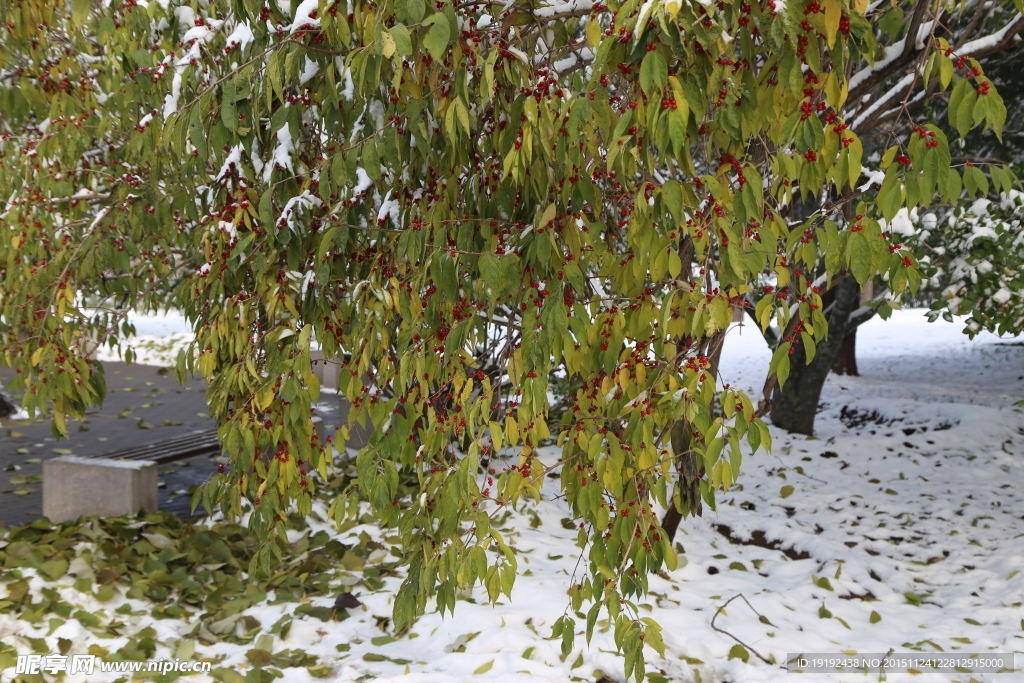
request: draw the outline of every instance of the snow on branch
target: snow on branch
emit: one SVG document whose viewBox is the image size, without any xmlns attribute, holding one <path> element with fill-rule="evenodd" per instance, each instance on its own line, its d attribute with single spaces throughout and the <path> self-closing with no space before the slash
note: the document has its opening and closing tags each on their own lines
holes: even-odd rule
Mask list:
<svg viewBox="0 0 1024 683">
<path fill-rule="evenodd" d="M 884 56 L 869 66 L 859 71 L 850 78 L 848 88 L 851 93 L 859 86 L 867 81 L 872 76 L 881 72 L 895 62 L 906 52 L 906 37 L 886 48 Z M 931 33 L 932 27 L 937 23 L 933 20 L 920 24 L 914 42 L 914 49 L 918 51 L 924 49 L 924 42 Z"/>
<path fill-rule="evenodd" d="M 578 16 L 590 13 L 594 5 L 593 0 L 553 0 L 550 3 L 533 11 L 533 15 L 540 18 L 553 18 L 573 16 Z"/>
<path fill-rule="evenodd" d="M 876 112 L 889 102 L 898 97 L 905 92 L 907 88 L 912 87 L 919 73 L 915 70 L 905 76 L 883 95 L 873 102 L 869 108 L 857 116 L 852 126 L 855 131 Z"/>
<path fill-rule="evenodd" d="M 966 43 L 957 50 L 958 56 L 964 56 L 984 54 L 1000 49 L 1008 44 L 1019 41 L 1015 34 L 1024 26 L 1024 17 L 1018 12 L 1011 21 L 998 31 Z"/>
<path fill-rule="evenodd" d="M 294 19 L 291 25 L 287 30 L 291 33 L 301 30 L 307 30 L 319 27 L 321 23 L 321 19 L 311 16 L 319 11 L 319 0 L 303 0 L 296 10 L 294 15 Z"/>
</svg>

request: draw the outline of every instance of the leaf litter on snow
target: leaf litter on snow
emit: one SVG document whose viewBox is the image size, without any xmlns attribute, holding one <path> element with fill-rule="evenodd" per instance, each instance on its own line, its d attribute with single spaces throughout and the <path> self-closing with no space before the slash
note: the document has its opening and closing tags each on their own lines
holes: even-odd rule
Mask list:
<svg viewBox="0 0 1024 683">
<path fill-rule="evenodd" d="M 676 541 L 682 551 L 678 570 L 651 577 L 649 596 L 640 611 L 663 626 L 666 658 L 648 652 L 649 681 L 784 681 L 787 653 L 919 651 L 923 653 L 1014 652 L 1024 665 L 1024 478 L 1024 414 L 1013 402 L 1024 397 L 1024 349 L 982 335 L 969 342 L 955 325 L 926 322 L 921 311 L 899 311 L 889 322 L 871 321 L 858 334 L 860 377 L 831 377 L 826 384 L 814 439 L 772 430 L 775 452 L 746 459 L 737 487 L 719 495 L 718 510 L 682 523 Z M 570 513 L 551 482 L 541 502 L 505 516 L 500 529 L 517 551 L 520 573 L 512 598 L 489 606 L 482 588 L 460 594 L 454 617 L 441 618 L 432 607 L 404 634 L 395 634 L 389 615 L 403 572 L 391 551 L 394 539 L 367 514 L 339 533 L 320 506 L 307 523 L 292 520 L 288 534 L 293 550 L 270 579 L 254 580 L 243 573 L 251 546 L 244 529 L 209 519 L 194 529 L 163 515 L 6 532 L 0 590 L 0 665 L 12 664 L 14 652 L 97 653 L 113 660 L 186 657 L 212 660 L 214 673 L 187 676 L 192 682 L 270 680 L 277 671 L 289 682 L 314 680 L 415 683 L 621 680 L 622 662 L 614 652 L 608 620 L 600 620 L 589 649 L 581 636 L 567 658 L 550 636 L 553 622 L 571 609 L 567 593 L 580 557 Z M 722 362 L 722 379 L 749 391 L 760 386 L 769 350 L 750 326 L 730 332 Z M 1006 674 L 889 674 L 887 681 L 1010 681 Z M 814 681 L 878 680 L 878 674 L 814 674 Z M 57 677 L 73 683 L 85 677 Z"/>
</svg>

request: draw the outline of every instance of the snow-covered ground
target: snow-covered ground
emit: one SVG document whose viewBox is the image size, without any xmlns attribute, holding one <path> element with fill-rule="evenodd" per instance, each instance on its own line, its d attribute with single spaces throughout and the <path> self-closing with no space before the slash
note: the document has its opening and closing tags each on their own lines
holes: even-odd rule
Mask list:
<svg viewBox="0 0 1024 683">
<path fill-rule="evenodd" d="M 661 623 L 668 656 L 647 652 L 650 680 L 723 683 L 793 681 L 783 666 L 788 653 L 1016 653 L 1018 672 L 998 674 L 803 674 L 809 681 L 1024 682 L 1024 508 L 1024 410 L 1014 403 L 1024 397 L 1024 345 L 983 335 L 970 342 L 956 323 L 927 323 L 919 309 L 866 324 L 857 337 L 861 377 L 830 377 L 824 390 L 815 438 L 794 437 L 773 428 L 774 452 L 747 458 L 738 485 L 719 497 L 718 511 L 682 523 L 677 540 L 684 548 L 677 571 L 652 578 L 645 614 Z M 576 650 L 562 661 L 559 640 L 548 640 L 553 621 L 571 609 L 566 592 L 576 560 L 575 532 L 562 526 L 568 508 L 551 497 L 506 519 L 505 536 L 518 550 L 520 573 L 512 598 L 489 607 L 478 588 L 472 600 L 459 600 L 454 617 L 427 613 L 405 635 L 392 640 L 387 618 L 400 577 L 387 577 L 378 591 L 359 584 L 361 569 L 330 569 L 338 593 L 351 589 L 362 603 L 341 623 L 295 616 L 287 636 L 263 643 L 275 651 L 300 648 L 334 671 L 324 680 L 432 683 L 499 680 L 508 683 L 622 680 L 622 668 L 605 621 L 600 623 L 590 646 L 578 635 Z M 760 389 L 769 355 L 758 332 L 749 327 L 729 333 L 722 362 L 723 379 L 754 393 Z M 97 637 L 72 620 L 54 630 L 52 621 L 32 626 L 0 612 L 0 642 L 27 643 L 24 637 L 71 640 L 71 652 L 86 651 Z M 157 630 L 157 657 L 169 656 L 200 619 L 155 619 L 142 614 L 103 646 L 112 650 L 147 625 Z M 252 645 L 197 645 L 195 657 L 224 656 L 217 666 L 245 673 L 252 665 L 245 655 Z M 67 601 L 110 613 L 125 601 L 141 612 L 154 606 L 120 597 L 102 604 L 73 588 L 69 578 L 55 582 Z M 244 610 L 269 630 L 294 604 L 263 604 Z M 337 539 L 356 544 L 362 532 L 387 545 L 386 534 L 372 525 L 359 525 Z M 283 668 L 284 682 L 312 681 L 307 668 Z M 749 661 L 728 657 L 737 640 L 711 627 L 715 626 L 748 645 Z M 386 552 L 370 554 L 368 569 L 386 560 Z M 334 593 L 312 603 L 331 606 Z M 313 522 L 310 529 L 331 529 L 326 523 Z M 185 680 L 216 680 L 199 674 Z M 36 576 L 33 591 L 46 585 Z"/>
<path fill-rule="evenodd" d="M 136 355 L 135 362 L 142 364 L 173 367 L 176 362 L 179 350 L 188 346 L 194 337 L 183 314 L 172 311 L 166 312 L 143 314 L 130 313 L 127 320 L 135 326 L 136 334 L 131 340 L 130 344 Z M 122 361 L 122 350 L 105 346 L 97 348 L 96 355 L 100 361 Z"/>
</svg>

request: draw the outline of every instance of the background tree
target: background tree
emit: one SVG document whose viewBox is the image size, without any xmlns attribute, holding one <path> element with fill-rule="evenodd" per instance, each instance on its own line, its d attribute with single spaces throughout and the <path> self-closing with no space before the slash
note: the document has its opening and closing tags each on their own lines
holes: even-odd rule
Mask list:
<svg viewBox="0 0 1024 683">
<path fill-rule="evenodd" d="M 103 397 L 102 367 L 82 356 L 88 337 L 115 344 L 130 332 L 123 311 L 171 304 L 195 326 L 193 353 L 181 355 L 178 371 L 202 373 L 232 469 L 214 478 L 201 496 L 234 517 L 251 508 L 250 530 L 267 540 L 250 569 L 267 571 L 288 540 L 275 521 L 294 508 L 305 514 L 332 465 L 308 412 L 320 393 L 309 355 L 313 340 L 339 363 L 351 421 L 371 420 L 378 429 L 356 459 L 358 478 L 330 510 L 341 521 L 364 501 L 402 537 L 408 569 L 393 619 L 404 630 L 434 595 L 441 610 L 454 608 L 456 590 L 483 583 L 491 600 L 511 591 L 517 564 L 490 516 L 539 493 L 546 474 L 557 471 L 589 563 L 568 593 L 574 611 L 588 601 L 587 635 L 603 611 L 614 621 L 628 676 L 643 677 L 643 644 L 662 649 L 659 627 L 636 610 L 649 573 L 676 561 L 655 506 L 691 514 L 739 476 L 743 453 L 770 442 L 751 397 L 717 382 L 711 358 L 735 306 L 751 305 L 759 325 L 781 330 L 769 371 L 781 387 L 821 345 L 833 343 L 822 293 L 884 274 L 894 296 L 919 284 L 912 258 L 880 228 L 899 208 L 957 199 L 961 182 L 942 129 L 928 125 L 882 159 L 887 172 L 877 196 L 859 194 L 863 143 L 841 113 L 876 77 L 847 78 L 847 66 L 889 60 L 863 5 L 835 0 L 787 3 L 581 2 L 551 4 L 301 2 L 115 3 L 101 11 L 84 1 L 24 0 L 3 16 L 3 133 L 0 195 L 6 199 L 0 272 L 5 360 L 16 365 L 29 412 L 52 409 L 56 431 Z M 1001 127 L 1006 114 L 983 72 L 956 71 L 959 56 L 924 38 L 914 50 L 961 99 L 968 87 L 973 104 L 965 125 Z M 556 367 L 579 387 L 563 415 L 550 415 L 547 387 Z M 554 626 L 568 652 L 577 628 L 568 614 Z M 553 441 L 563 450 L 557 462 L 541 460 L 537 448 Z M 797 200 L 818 208 L 796 222 L 786 218 Z M 415 481 L 415 495 L 399 501 L 401 475 Z"/>
<path fill-rule="evenodd" d="M 922 0 L 914 2 L 874 3 L 866 15 L 872 24 L 868 64 L 848 61 L 845 68 L 849 92 L 843 118 L 864 142 L 869 168 L 882 161 L 883 171 L 894 163 L 913 163 L 905 152 L 915 136 L 920 139 L 927 121 L 965 136 L 974 123 L 975 106 L 980 117 L 990 102 L 1004 119 L 1007 110 L 999 98 L 986 99 L 978 86 L 971 87 L 970 78 L 975 70 L 981 71 L 979 60 L 993 60 L 1019 43 L 1018 33 L 1024 26 L 1024 18 L 1013 4 L 981 1 L 952 5 Z M 891 294 L 883 276 L 866 282 L 864 288 L 841 282 L 823 294 L 829 321 L 830 338 L 807 359 L 801 348 L 795 349 L 792 380 L 782 387 L 769 380 L 765 396 L 771 395 L 771 420 L 778 426 L 794 432 L 812 434 L 821 391 L 828 373 L 856 374 L 856 329 L 875 315 L 876 309 L 887 316 Z M 1015 179 L 1003 175 L 1003 166 L 1012 160 L 1001 138 L 978 131 L 971 135 L 973 152 L 957 152 L 949 161 L 963 170 L 968 197 L 987 190 L 988 181 L 977 180 L 990 168 L 994 169 L 993 181 L 1006 191 Z M 884 174 L 872 174 L 864 184 L 846 191 L 846 198 L 879 195 L 883 203 L 883 231 L 896 234 L 894 244 L 909 234 L 905 217 L 895 225 L 897 193 L 916 194 L 917 188 L 897 183 L 893 173 Z M 937 162 L 939 155 L 911 166 L 916 171 L 932 173 L 942 199 L 955 205 L 963 188 L 959 177 L 931 171 L 920 164 Z M 787 218 L 800 221 L 820 210 L 818 200 L 794 204 Z M 768 329 L 765 336 L 772 349 L 783 341 L 777 329 Z M 1012 80 L 1005 66 L 999 71 Z M 947 102 L 946 88 L 954 84 Z M 942 57 L 933 49 L 940 46 Z M 815 278 L 824 270 L 819 266 Z"/>
<path fill-rule="evenodd" d="M 0 384 L 0 418 L 6 418 L 14 415 L 17 411 L 17 407 L 13 400 L 4 392 L 2 384 Z"/>
<path fill-rule="evenodd" d="M 1019 335 L 1024 328 L 1024 233 L 1021 223 L 1021 211 L 1024 206 L 1024 198 L 1018 190 L 1011 190 L 994 201 L 983 197 L 968 206 L 959 206 L 945 212 L 941 220 L 932 212 L 908 222 L 905 241 L 916 250 L 930 254 L 923 271 L 930 276 L 934 299 L 929 317 L 934 320 L 940 317 L 952 322 L 954 315 L 964 316 L 964 332 L 972 338 L 982 331 L 1011 336 Z M 979 172 L 973 180 L 987 187 L 988 179 Z"/>
</svg>

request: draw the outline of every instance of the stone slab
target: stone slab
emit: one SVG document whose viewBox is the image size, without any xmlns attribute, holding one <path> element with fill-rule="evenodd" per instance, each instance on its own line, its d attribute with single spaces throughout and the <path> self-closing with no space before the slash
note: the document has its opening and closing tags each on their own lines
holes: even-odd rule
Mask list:
<svg viewBox="0 0 1024 683">
<path fill-rule="evenodd" d="M 153 461 L 117 460 L 70 455 L 47 460 L 43 464 L 43 515 L 53 522 L 62 522 L 84 516 L 114 516 L 137 513 L 141 510 L 155 511 L 158 507 L 157 466 Z"/>
<path fill-rule="evenodd" d="M 337 418 L 342 423 L 346 422 L 350 405 L 343 395 L 338 392 L 339 364 L 325 357 L 323 351 L 315 349 L 310 352 L 313 372 L 321 382 L 321 390 L 337 394 L 338 412 Z M 350 428 L 349 437 L 345 447 L 353 449 L 360 449 L 368 444 L 373 432 L 373 425 L 369 423 L 365 426 L 354 425 Z"/>
</svg>

